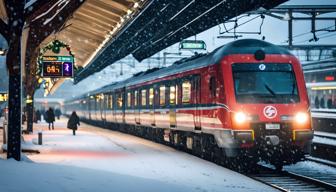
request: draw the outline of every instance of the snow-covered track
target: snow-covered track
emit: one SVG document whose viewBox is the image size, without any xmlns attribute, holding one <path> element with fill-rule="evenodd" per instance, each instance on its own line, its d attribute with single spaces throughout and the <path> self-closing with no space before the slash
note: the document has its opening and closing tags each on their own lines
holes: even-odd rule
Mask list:
<svg viewBox="0 0 336 192">
<path fill-rule="evenodd" d="M 331 184 L 317 179 L 315 178 L 300 174 L 287 171 L 279 171 L 260 165 L 259 168 L 259 173 L 248 174 L 248 176 L 252 178 L 282 191 L 305 191 L 303 192 L 310 191 L 336 191 L 336 185 Z"/>
<path fill-rule="evenodd" d="M 336 162 L 332 162 L 327 160 L 322 159 L 309 156 L 305 158 L 308 162 L 309 161 L 325 165 L 335 168 L 336 168 Z M 336 180 L 335 181 L 336 183 Z"/>
</svg>

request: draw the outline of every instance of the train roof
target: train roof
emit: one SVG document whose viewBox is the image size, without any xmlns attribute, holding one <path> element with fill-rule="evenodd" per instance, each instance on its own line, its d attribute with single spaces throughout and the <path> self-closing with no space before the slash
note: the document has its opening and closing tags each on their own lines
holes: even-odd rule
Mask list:
<svg viewBox="0 0 336 192">
<path fill-rule="evenodd" d="M 89 95 L 92 95 L 103 92 L 107 92 L 124 87 L 130 86 L 160 78 L 165 77 L 190 70 L 204 67 L 219 63 L 222 58 L 227 55 L 236 54 L 254 54 L 258 50 L 262 50 L 266 54 L 279 54 L 292 55 L 289 51 L 284 48 L 278 46 L 265 41 L 254 39 L 242 39 L 240 40 L 234 41 L 222 46 L 207 54 L 201 54 L 193 56 L 189 58 L 184 58 L 181 60 L 176 62 L 172 65 L 168 67 L 162 68 L 158 68 L 150 69 L 144 72 L 140 72 L 133 76 L 123 81 L 106 86 L 105 86 L 94 91 Z"/>
</svg>

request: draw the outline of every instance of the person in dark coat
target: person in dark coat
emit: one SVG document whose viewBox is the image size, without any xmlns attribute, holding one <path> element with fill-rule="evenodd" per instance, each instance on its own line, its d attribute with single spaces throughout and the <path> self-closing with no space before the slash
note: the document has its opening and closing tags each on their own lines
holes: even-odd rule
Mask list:
<svg viewBox="0 0 336 192">
<path fill-rule="evenodd" d="M 77 112 L 73 111 L 68 121 L 67 126 L 68 128 L 73 130 L 73 135 L 77 134 L 74 132 L 78 129 L 77 124 L 79 127 L 80 123 L 79 118 L 76 113 Z"/>
<path fill-rule="evenodd" d="M 332 103 L 332 99 L 330 97 L 327 101 L 327 108 L 330 109 L 334 106 L 332 106 L 333 104 Z"/>
<path fill-rule="evenodd" d="M 48 126 L 50 131 L 50 125 L 52 125 L 52 129 L 54 130 L 54 125 L 55 117 L 54 112 L 52 108 L 51 109 L 50 107 L 46 113 L 46 121 L 49 125 Z"/>
<path fill-rule="evenodd" d="M 317 95 L 315 98 L 315 108 L 318 109 L 319 107 L 319 99 Z"/>
<path fill-rule="evenodd" d="M 322 96 L 322 98 L 320 100 L 320 106 L 321 108 L 325 108 L 325 103 L 324 96 Z"/>
<path fill-rule="evenodd" d="M 36 123 L 37 123 L 37 118 L 35 108 L 33 110 L 33 122 Z"/>
<path fill-rule="evenodd" d="M 60 109 L 55 109 L 55 116 L 58 118 L 56 119 L 60 119 L 61 113 Z"/>
<path fill-rule="evenodd" d="M 36 110 L 35 114 L 37 122 L 40 121 L 41 121 L 41 114 L 39 110 Z"/>
</svg>

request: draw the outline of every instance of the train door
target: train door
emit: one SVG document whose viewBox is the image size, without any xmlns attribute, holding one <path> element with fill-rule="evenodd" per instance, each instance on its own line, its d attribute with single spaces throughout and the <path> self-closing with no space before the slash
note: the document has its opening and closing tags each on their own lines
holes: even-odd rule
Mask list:
<svg viewBox="0 0 336 192">
<path fill-rule="evenodd" d="M 194 102 L 192 102 L 195 107 L 194 110 L 194 118 L 195 130 L 201 130 L 201 111 L 199 108 L 199 106 L 201 102 L 201 83 L 200 76 L 198 75 L 192 78 L 193 101 Z"/>
<path fill-rule="evenodd" d="M 176 94 L 177 96 L 176 91 L 176 83 L 175 81 L 171 83 L 169 89 L 169 113 L 170 123 L 170 127 L 175 128 L 176 126 Z"/>
<path fill-rule="evenodd" d="M 124 88 L 126 87 L 122 88 L 122 115 L 121 113 L 122 117 L 122 123 L 125 123 L 125 112 L 127 103 L 126 92 L 126 88 Z"/>
<path fill-rule="evenodd" d="M 113 122 L 112 117 L 112 95 L 111 93 L 107 93 L 106 97 L 107 97 L 106 109 L 105 114 L 106 121 L 109 123 Z"/>
<path fill-rule="evenodd" d="M 101 118 L 104 124 L 106 123 L 106 114 L 108 99 L 108 95 L 106 94 L 102 94 L 103 98 L 102 97 L 101 112 Z"/>
<path fill-rule="evenodd" d="M 135 120 L 136 124 L 140 124 L 140 109 L 139 96 L 139 92 L 140 91 L 136 90 L 134 92 L 134 112 Z"/>
<path fill-rule="evenodd" d="M 93 120 L 93 115 L 92 115 L 94 107 L 93 104 L 94 104 L 93 100 L 93 96 L 90 96 L 89 99 L 88 107 L 89 106 L 88 108 L 89 112 L 89 119 L 92 120 Z"/>
<path fill-rule="evenodd" d="M 149 100 L 149 119 L 152 126 L 155 126 L 155 117 L 154 112 L 155 114 L 154 107 L 154 89 L 152 86 L 149 90 L 149 98 L 148 96 Z"/>
<path fill-rule="evenodd" d="M 116 119 L 117 101 L 117 94 L 114 92 L 111 93 L 112 99 L 112 112 L 111 110 L 112 116 L 112 122 L 116 123 L 117 122 Z"/>
<path fill-rule="evenodd" d="M 93 117 L 94 115 L 93 119 L 96 121 L 97 121 L 99 116 L 98 115 L 99 102 L 98 104 L 99 101 L 97 96 L 99 95 L 95 95 L 94 98 L 94 110 Z"/>
</svg>

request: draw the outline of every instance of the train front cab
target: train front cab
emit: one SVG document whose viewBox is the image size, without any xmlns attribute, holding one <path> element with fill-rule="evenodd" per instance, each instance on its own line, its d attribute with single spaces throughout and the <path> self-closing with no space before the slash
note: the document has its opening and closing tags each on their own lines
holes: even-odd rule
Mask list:
<svg viewBox="0 0 336 192">
<path fill-rule="evenodd" d="M 304 79 L 300 64 L 294 56 L 288 55 L 272 55 L 266 55 L 262 61 L 255 59 L 255 55 L 231 55 L 222 60 L 222 66 L 225 76 L 225 91 L 228 96 L 228 105 L 230 109 L 231 129 L 231 134 L 230 141 L 226 140 L 223 144 L 227 156 L 234 156 L 243 149 L 258 155 L 258 157 L 264 160 L 280 160 L 282 164 L 288 164 L 295 163 L 301 159 L 303 155 L 310 152 L 310 146 L 313 135 L 309 105 Z"/>
</svg>

